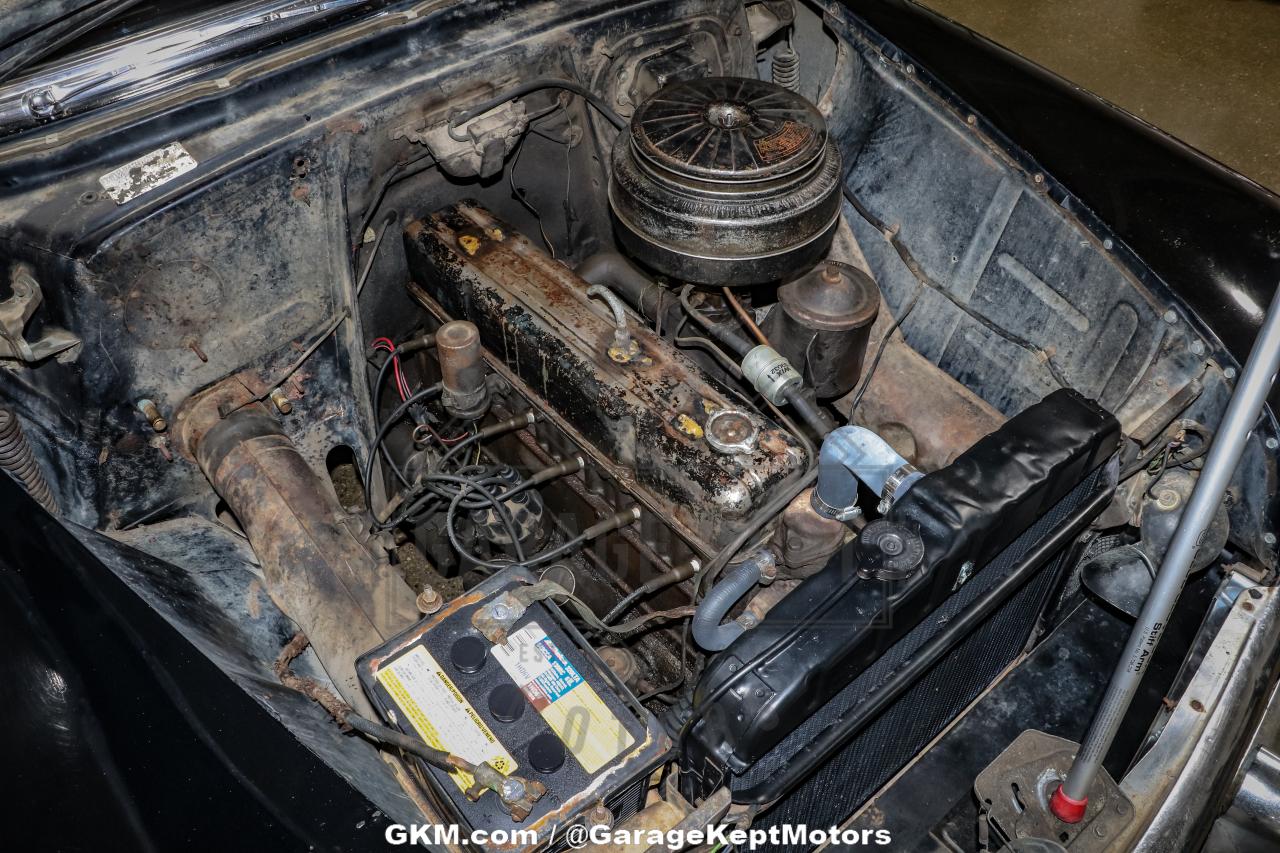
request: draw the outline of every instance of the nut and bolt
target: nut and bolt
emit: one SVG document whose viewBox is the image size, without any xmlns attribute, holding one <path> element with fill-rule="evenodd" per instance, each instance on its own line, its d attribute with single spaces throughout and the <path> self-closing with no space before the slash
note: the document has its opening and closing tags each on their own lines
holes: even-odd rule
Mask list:
<svg viewBox="0 0 1280 853">
<path fill-rule="evenodd" d="M 1275 534 L 1271 532 L 1268 532 L 1263 535 L 1263 542 L 1269 547 L 1274 547 L 1277 542 L 1277 538 Z"/>
<path fill-rule="evenodd" d="M 157 405 L 150 399 L 145 398 L 138 400 L 137 405 L 138 412 L 141 412 L 155 432 L 162 432 L 166 430 L 167 426 L 167 422 L 161 413 Z"/>
<path fill-rule="evenodd" d="M 433 587 L 427 586 L 416 596 L 416 605 L 420 612 L 425 615 L 430 615 L 439 611 L 443 605 L 443 596 Z"/>
<path fill-rule="evenodd" d="M 1163 321 L 1169 324 L 1175 324 L 1179 318 L 1176 312 L 1171 309 L 1163 313 Z"/>
<path fill-rule="evenodd" d="M 745 629 L 754 629 L 758 624 L 758 618 L 753 614 L 749 612 L 745 612 L 738 617 L 737 620 L 738 624 Z"/>
<path fill-rule="evenodd" d="M 1235 368 L 1229 366 L 1223 369 L 1223 376 L 1229 381 L 1233 380 L 1237 377 L 1237 372 Z"/>
<path fill-rule="evenodd" d="M 587 813 L 586 818 L 589 824 L 596 826 L 612 827 L 614 820 L 614 815 L 603 803 L 599 803 Z"/>
<path fill-rule="evenodd" d="M 1190 348 L 1191 352 L 1196 355 L 1203 355 L 1205 351 L 1205 346 L 1203 342 L 1199 340 L 1191 342 Z"/>
<path fill-rule="evenodd" d="M 270 394 L 270 399 L 278 411 L 283 415 L 288 415 L 292 410 L 292 404 L 282 388 L 276 388 Z"/>
<path fill-rule="evenodd" d="M 501 784 L 500 795 L 502 799 L 509 801 L 516 801 L 523 797 L 525 793 L 525 786 L 521 781 L 508 777 Z"/>
<path fill-rule="evenodd" d="M 1265 447 L 1269 450 L 1275 450 L 1280 447 L 1280 441 L 1275 437 L 1268 437 L 1265 441 Z"/>
</svg>

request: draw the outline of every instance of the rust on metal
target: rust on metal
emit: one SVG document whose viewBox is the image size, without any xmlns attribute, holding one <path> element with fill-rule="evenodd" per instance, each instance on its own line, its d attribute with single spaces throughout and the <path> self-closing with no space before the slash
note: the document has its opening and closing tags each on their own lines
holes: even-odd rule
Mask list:
<svg viewBox="0 0 1280 853">
<path fill-rule="evenodd" d="M 466 319 L 478 326 L 491 363 L 532 390 L 531 400 L 545 401 L 546 412 L 600 464 L 630 486 L 645 508 L 671 520 L 698 551 L 709 554 L 735 534 L 735 521 L 804 461 L 799 444 L 782 437 L 796 452 L 779 454 L 762 449 L 735 457 L 715 453 L 698 434 L 707 421 L 707 400 L 717 408 L 742 408 L 742 402 L 731 400 L 684 354 L 639 324 L 631 333 L 643 357 L 619 364 L 605 355 L 617 329 L 610 314 L 587 295 L 588 285 L 570 271 L 477 206 L 461 202 L 407 227 L 410 268 L 416 280 L 409 293 L 430 310 L 439 306 L 441 319 Z M 760 431 L 776 427 L 758 411 L 747 412 Z"/>
<path fill-rule="evenodd" d="M 314 679 L 294 673 L 291 668 L 292 662 L 310 646 L 309 640 L 303 632 L 299 631 L 283 648 L 273 664 L 273 671 L 283 685 L 300 693 L 323 707 L 341 727 L 344 732 L 352 730 L 346 718 L 353 709 L 324 685 Z"/>
<path fill-rule="evenodd" d="M 960 453 L 999 427 L 1006 419 L 1000 412 L 910 347 L 899 332 L 895 332 L 886 346 L 881 360 L 853 417 L 853 422 L 879 432 L 888 425 L 900 425 L 909 431 L 916 445 L 916 466 L 929 472 L 944 467 Z M 888 327 L 893 324 L 892 311 L 880 310 L 866 351 L 875 353 Z M 851 395 L 835 403 L 837 410 L 848 414 Z"/>
<path fill-rule="evenodd" d="M 333 494 L 261 403 L 243 407 L 207 429 L 194 449 L 200 466 L 240 523 L 261 566 L 269 596 L 304 631 L 343 699 L 365 716 L 374 713 L 355 676 L 355 658 L 412 624 L 418 617 L 413 592 L 387 562 L 359 540 Z"/>
</svg>

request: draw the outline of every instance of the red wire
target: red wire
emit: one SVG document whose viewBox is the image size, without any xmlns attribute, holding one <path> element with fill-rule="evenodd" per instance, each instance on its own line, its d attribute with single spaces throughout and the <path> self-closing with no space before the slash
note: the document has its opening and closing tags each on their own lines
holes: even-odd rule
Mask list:
<svg viewBox="0 0 1280 853">
<path fill-rule="evenodd" d="M 373 349 L 388 352 L 394 363 L 393 368 L 398 393 L 402 401 L 406 400 L 411 392 L 401 368 L 401 363 L 394 344 L 389 338 L 381 337 L 374 340 L 371 344 Z"/>
<path fill-rule="evenodd" d="M 398 393 L 402 401 L 407 400 L 411 393 L 409 386 L 401 369 L 400 359 L 393 341 L 386 337 L 378 337 L 371 342 L 371 347 L 376 350 L 387 352 L 394 362 L 393 369 Z M 470 434 L 465 431 L 457 436 L 449 438 L 444 438 L 428 424 L 423 424 L 435 439 L 444 445 L 453 444 L 466 438 Z"/>
</svg>

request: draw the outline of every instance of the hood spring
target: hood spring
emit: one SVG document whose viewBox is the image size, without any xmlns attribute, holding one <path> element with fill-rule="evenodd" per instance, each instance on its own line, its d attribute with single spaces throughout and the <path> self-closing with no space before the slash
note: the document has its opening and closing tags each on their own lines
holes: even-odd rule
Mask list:
<svg viewBox="0 0 1280 853">
<path fill-rule="evenodd" d="M 19 418 L 9 409 L 0 406 L 0 466 L 18 481 L 37 502 L 51 513 L 57 514 L 59 510 L 51 489 L 23 433 Z"/>
</svg>

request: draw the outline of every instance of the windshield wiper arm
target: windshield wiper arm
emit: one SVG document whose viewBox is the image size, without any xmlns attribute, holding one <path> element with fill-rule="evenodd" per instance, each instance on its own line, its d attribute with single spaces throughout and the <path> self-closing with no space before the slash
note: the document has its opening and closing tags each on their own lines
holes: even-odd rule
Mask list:
<svg viewBox="0 0 1280 853">
<path fill-rule="evenodd" d="M 100 0 L 46 25 L 0 50 L 0 83 L 5 81 L 28 69 L 53 52 L 105 23 L 138 3 L 142 0 Z"/>
</svg>

